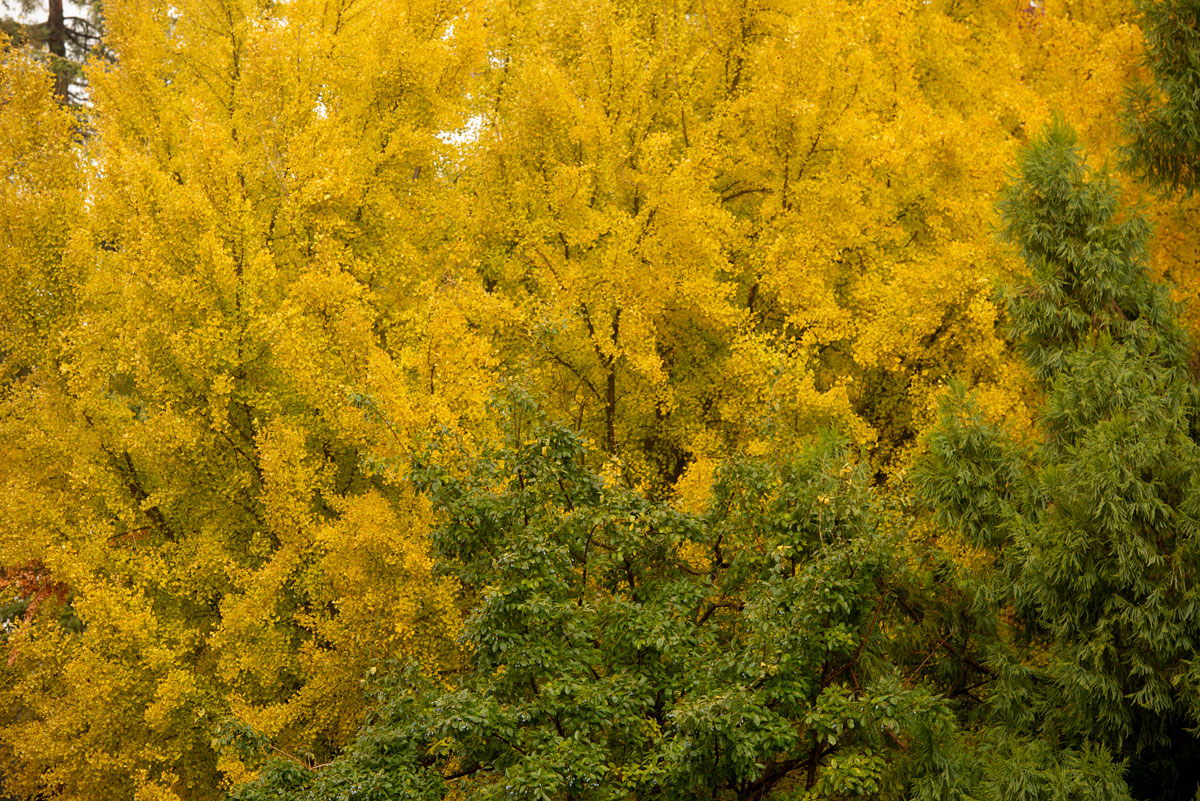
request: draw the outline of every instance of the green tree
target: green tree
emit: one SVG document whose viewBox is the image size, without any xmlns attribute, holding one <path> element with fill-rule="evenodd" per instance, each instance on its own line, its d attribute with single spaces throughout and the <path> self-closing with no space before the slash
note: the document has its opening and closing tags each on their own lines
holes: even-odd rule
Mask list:
<svg viewBox="0 0 1200 801">
<path fill-rule="evenodd" d="M 1061 124 L 1046 130 L 1023 156 L 1020 174 L 1003 199 L 1004 236 L 1018 247 L 1030 270 L 1029 283 L 1005 295 L 1015 344 L 1047 392 L 1036 445 L 1024 447 L 986 419 L 961 391 L 948 401 L 919 482 L 937 516 L 995 554 L 998 597 L 1015 608 L 1021 636 L 1034 646 L 1025 665 L 1009 664 L 992 703 L 1004 723 L 1062 744 L 1100 742 L 1129 762 L 1129 782 L 1137 798 L 1192 799 L 1197 789 L 1200 743 L 1191 732 L 1197 722 L 1195 653 L 1200 637 L 1200 449 L 1197 444 L 1197 389 L 1188 370 L 1190 349 L 1177 324 L 1164 287 L 1151 283 L 1145 271 L 1146 224 L 1136 215 L 1118 220 L 1116 187 L 1106 175 L 1089 170 L 1072 132 Z"/>
<path fill-rule="evenodd" d="M 840 444 L 828 439 L 784 463 L 741 462 L 721 470 L 706 512 L 690 515 L 587 471 L 581 438 L 568 430 L 517 416 L 508 448 L 481 458 L 463 479 L 444 469 L 418 468 L 419 480 L 446 521 L 432 536 L 442 561 L 473 599 L 464 635 L 474 658 L 471 670 L 438 686 L 411 670 L 381 684 L 376 714 L 351 747 L 331 765 L 315 772 L 278 760 L 235 796 L 240 799 L 411 799 L 426 798 L 615 799 L 927 797 L 1014 797 L 1004 783 L 1040 792 L 1086 783 L 1095 793 L 1055 797 L 1124 798 L 1123 787 L 1103 750 L 1053 752 L 1047 745 L 981 731 L 964 737 L 957 721 L 976 706 L 972 692 L 990 678 L 978 649 L 989 635 L 947 564 L 912 549 L 903 523 Z"/>
<path fill-rule="evenodd" d="M 1149 72 L 1149 79 L 1133 83 L 1126 94 L 1124 122 L 1125 134 L 1128 140 L 1124 155 L 1129 166 L 1157 188 L 1168 191 L 1180 190 L 1190 194 L 1200 185 L 1200 109 L 1195 101 L 1200 89 L 1200 3 L 1195 0 L 1141 0 L 1141 22 L 1145 37 L 1145 65 Z"/>
</svg>

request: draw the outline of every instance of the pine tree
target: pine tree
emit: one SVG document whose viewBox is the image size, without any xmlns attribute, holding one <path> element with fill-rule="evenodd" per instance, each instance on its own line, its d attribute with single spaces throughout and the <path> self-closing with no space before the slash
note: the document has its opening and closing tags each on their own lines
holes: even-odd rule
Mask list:
<svg viewBox="0 0 1200 801">
<path fill-rule="evenodd" d="M 9 0 L 0 4 L 0 37 L 15 46 L 27 48 L 42 55 L 46 65 L 54 77 L 54 95 L 60 103 L 78 105 L 87 101 L 88 93 L 83 73 L 84 62 L 91 56 L 104 54 L 103 41 L 103 20 L 98 0 L 78 0 L 68 5 L 61 0 Z"/>
<path fill-rule="evenodd" d="M 1163 287 L 1152 283 L 1144 270 L 1148 226 L 1137 215 L 1118 219 L 1116 186 L 1106 175 L 1089 169 L 1070 129 L 1058 123 L 1044 132 L 1024 155 L 1020 172 L 1001 203 L 1005 237 L 1017 246 L 1031 271 L 1027 284 L 1004 295 L 1015 343 L 1047 393 L 1036 446 L 1025 448 L 985 420 L 971 399 L 957 392 L 947 404 L 920 481 L 926 500 L 944 522 L 955 526 L 995 555 L 1002 602 L 1014 605 L 1024 638 L 1049 649 L 1046 667 L 1011 665 L 992 700 L 1006 723 L 1062 743 L 1100 742 L 1129 762 L 1129 781 L 1136 797 L 1191 799 L 1197 788 L 1200 743 L 1189 730 L 1198 722 L 1193 662 L 1200 637 L 1200 452 L 1197 441 L 1197 390 L 1188 369 L 1189 349 Z"/>
<path fill-rule="evenodd" d="M 1180 190 L 1190 195 L 1200 184 L 1200 108 L 1196 101 L 1200 88 L 1200 3 L 1195 0 L 1141 0 L 1141 23 L 1145 36 L 1145 64 L 1150 74 L 1149 80 L 1133 83 L 1126 96 L 1124 126 L 1128 141 L 1124 155 L 1129 166 L 1154 186 L 1167 191 Z"/>
</svg>

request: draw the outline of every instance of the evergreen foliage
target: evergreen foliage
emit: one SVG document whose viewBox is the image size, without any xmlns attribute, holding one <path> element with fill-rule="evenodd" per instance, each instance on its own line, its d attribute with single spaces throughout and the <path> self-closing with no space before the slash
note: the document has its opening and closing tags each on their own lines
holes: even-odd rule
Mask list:
<svg viewBox="0 0 1200 801">
<path fill-rule="evenodd" d="M 1165 288 L 1153 282 L 1145 267 L 1149 229 L 1143 217 L 1117 218 L 1117 191 L 1109 175 L 1090 171 L 1079 151 L 1074 133 L 1061 120 L 1051 124 L 1025 155 L 1018 175 L 1002 196 L 1000 207 L 1003 220 L 1002 237 L 1016 246 L 1031 273 L 1030 284 L 1004 295 L 1016 347 L 1040 381 L 1049 382 L 1063 369 L 1065 359 L 1087 341 L 1103 334 L 1143 354 L 1159 351 L 1158 358 L 1170 365 L 1182 359 L 1182 336 Z"/>
<path fill-rule="evenodd" d="M 993 700 L 1000 717 L 1020 731 L 1040 732 L 1053 743 L 1104 743 L 1130 764 L 1130 783 L 1137 797 L 1191 799 L 1197 790 L 1200 744 L 1189 730 L 1197 724 L 1193 660 L 1200 633 L 1200 452 L 1196 442 L 1197 392 L 1186 365 L 1189 351 L 1162 288 L 1152 284 L 1143 267 L 1147 226 L 1136 217 L 1115 224 L 1116 189 L 1106 176 L 1089 172 L 1069 130 L 1060 124 L 1047 130 L 1024 155 L 1020 179 L 1003 201 L 1005 232 L 1026 257 L 1031 281 L 1006 297 L 1017 345 L 1047 389 L 1037 445 L 1026 449 L 986 420 L 964 392 L 951 395 L 919 483 L 936 514 L 995 555 L 997 598 L 1015 608 L 1023 637 L 1046 648 L 1043 657 L 1006 671 Z"/>
<path fill-rule="evenodd" d="M 1200 186 L 1200 93 L 1200 3 L 1195 0 L 1141 0 L 1141 26 L 1145 37 L 1145 64 L 1151 74 L 1149 80 L 1132 83 L 1126 95 L 1124 126 L 1128 141 L 1124 155 L 1129 165 L 1152 184 L 1165 191 L 1182 191 L 1190 195 Z"/>
</svg>

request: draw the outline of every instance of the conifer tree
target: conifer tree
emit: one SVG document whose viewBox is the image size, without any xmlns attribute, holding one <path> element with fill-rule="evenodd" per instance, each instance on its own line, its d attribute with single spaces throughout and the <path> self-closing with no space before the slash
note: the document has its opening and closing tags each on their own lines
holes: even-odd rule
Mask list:
<svg viewBox="0 0 1200 801">
<path fill-rule="evenodd" d="M 1139 21 L 1143 37 L 1142 73 L 1126 87 L 1121 118 L 1123 142 L 1120 148 L 1123 166 L 1158 195 L 1147 209 L 1155 223 L 1158 243 L 1151 262 L 1151 271 L 1176 285 L 1175 297 L 1182 302 L 1182 320 L 1193 333 L 1200 331 L 1200 310 L 1193 301 L 1200 293 L 1200 241 L 1194 236 L 1200 216 L 1200 198 L 1194 194 L 1200 179 L 1200 117 L 1196 101 L 1200 88 L 1200 4 L 1192 0 L 1138 0 Z"/>
<path fill-rule="evenodd" d="M 1006 724 L 1060 743 L 1102 742 L 1129 763 L 1128 778 L 1135 797 L 1191 799 L 1197 790 L 1200 743 L 1189 730 L 1197 724 L 1195 655 L 1200 636 L 1200 448 L 1197 443 L 1197 392 L 1187 366 L 1190 352 L 1164 288 L 1150 281 L 1145 271 L 1146 223 L 1137 216 L 1117 218 L 1117 188 L 1105 174 L 1089 169 L 1070 129 L 1059 123 L 1044 132 L 1024 155 L 1020 173 L 1002 201 L 1005 237 L 1018 247 L 1031 273 L 1026 285 L 1005 294 L 1014 342 L 1047 393 L 1036 446 L 1026 448 L 985 420 L 971 399 L 957 392 L 947 404 L 920 481 L 927 500 L 943 521 L 955 526 L 995 556 L 1001 603 L 1014 605 L 1021 635 L 1050 654 L 1044 667 L 1009 664 L 992 701 Z"/>
<path fill-rule="evenodd" d="M 80 104 L 86 102 L 88 94 L 83 75 L 83 64 L 91 56 L 103 53 L 103 20 L 98 0 L 79 0 L 66 4 L 61 0 L 7 0 L 0 4 L 0 41 L 41 54 L 47 67 L 54 77 L 54 95 L 60 103 Z"/>
<path fill-rule="evenodd" d="M 1200 184 L 1200 109 L 1196 101 L 1200 88 L 1200 3 L 1195 0 L 1142 0 L 1141 5 L 1141 23 L 1145 37 L 1145 65 L 1150 72 L 1149 80 L 1133 83 L 1126 96 L 1124 126 L 1128 142 L 1124 154 L 1128 165 L 1159 189 L 1170 191 L 1181 190 L 1190 195 Z"/>
</svg>

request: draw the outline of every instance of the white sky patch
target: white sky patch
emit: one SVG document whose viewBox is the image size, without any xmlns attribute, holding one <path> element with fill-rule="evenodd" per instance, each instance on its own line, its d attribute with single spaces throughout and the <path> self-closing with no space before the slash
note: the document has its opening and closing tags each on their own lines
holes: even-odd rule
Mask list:
<svg viewBox="0 0 1200 801">
<path fill-rule="evenodd" d="M 0 7 L 4 14 L 9 15 L 24 24 L 45 22 L 48 17 L 47 3 L 37 0 L 30 2 L 22 2 L 22 0 L 0 0 Z M 88 17 L 87 7 L 70 0 L 64 0 L 64 17 Z"/>
<path fill-rule="evenodd" d="M 443 131 L 436 136 L 445 143 L 456 146 L 471 144 L 478 139 L 484 124 L 484 119 L 482 115 L 475 115 L 468 119 L 463 127 L 455 131 Z"/>
</svg>

